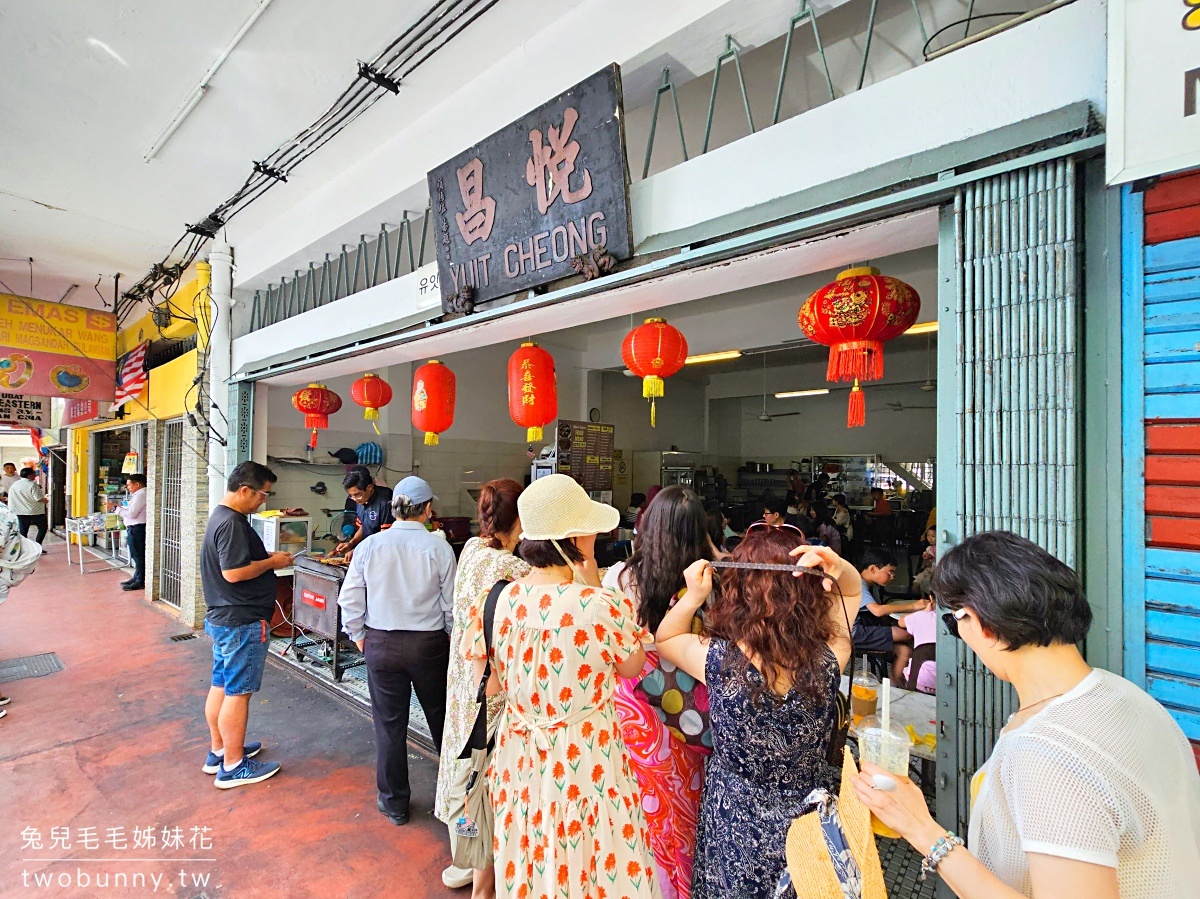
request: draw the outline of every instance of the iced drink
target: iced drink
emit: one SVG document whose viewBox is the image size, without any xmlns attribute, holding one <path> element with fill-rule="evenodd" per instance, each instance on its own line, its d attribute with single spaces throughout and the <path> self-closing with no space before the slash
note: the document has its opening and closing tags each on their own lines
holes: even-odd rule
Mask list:
<svg viewBox="0 0 1200 899">
<path fill-rule="evenodd" d="M 877 711 L 880 686 L 880 682 L 867 668 L 864 660 L 863 668 L 856 673 L 852 683 L 850 692 L 851 700 L 852 721 L 856 730 L 864 718 L 876 715 Z"/>
<path fill-rule="evenodd" d="M 889 731 L 885 731 L 881 719 L 877 717 L 871 717 L 863 720 L 861 724 L 856 726 L 861 760 L 872 764 L 894 775 L 908 777 L 911 742 L 907 733 L 893 725 Z M 897 839 L 900 835 L 885 825 L 872 814 L 871 821 L 873 830 L 877 835 Z"/>
</svg>

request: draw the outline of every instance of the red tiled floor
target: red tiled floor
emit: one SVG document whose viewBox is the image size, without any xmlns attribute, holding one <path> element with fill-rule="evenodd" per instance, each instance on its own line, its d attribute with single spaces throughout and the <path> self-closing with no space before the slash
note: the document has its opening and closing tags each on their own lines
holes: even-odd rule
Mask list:
<svg viewBox="0 0 1200 899">
<path fill-rule="evenodd" d="M 207 637 L 173 644 L 168 638 L 186 629 L 117 586 L 123 573 L 80 574 L 66 565 L 63 544 L 54 542 L 36 574 L 12 592 L 0 609 L 0 659 L 55 651 L 66 667 L 57 674 L 0 684 L 0 691 L 12 698 L 7 718 L 0 719 L 0 896 L 154 896 L 154 873 L 162 877 L 156 893 L 184 897 L 369 897 L 398 894 L 416 899 L 457 895 L 442 886 L 439 874 L 449 860 L 445 828 L 430 815 L 436 772 L 435 761 L 411 751 L 414 820 L 400 829 L 375 811 L 373 735 L 369 719 L 300 679 L 268 664 L 263 690 L 252 699 L 250 737 L 264 742 L 263 759 L 282 761 L 283 772 L 264 784 L 218 792 L 200 768 L 209 744 L 202 709 L 211 656 Z M 133 829 L 152 827 L 159 836 L 164 828 L 182 827 L 187 841 L 179 850 L 133 849 Z M 77 886 L 83 878 L 145 875 L 147 887 L 124 890 Z M 212 849 L 195 851 L 190 844 L 193 827 L 211 827 Z M 49 846 L 51 827 L 71 828 L 72 851 Z M 80 828 L 94 827 L 101 843 L 94 851 L 78 847 Z M 34 887 L 34 875 L 70 876 L 71 886 Z M 108 828 L 123 827 L 129 845 L 122 850 L 106 844 Z M 44 848 L 25 847 L 26 827 L 39 830 Z M 212 858 L 212 862 L 139 862 L 137 858 Z M 24 858 L 89 858 L 87 862 L 24 862 Z M 211 875 L 207 885 L 192 885 L 191 874 Z"/>
</svg>

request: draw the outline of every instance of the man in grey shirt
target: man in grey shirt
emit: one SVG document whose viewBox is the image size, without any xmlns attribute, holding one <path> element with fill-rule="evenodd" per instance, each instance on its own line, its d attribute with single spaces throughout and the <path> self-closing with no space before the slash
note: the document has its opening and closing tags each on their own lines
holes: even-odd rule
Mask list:
<svg viewBox="0 0 1200 899">
<path fill-rule="evenodd" d="M 414 688 L 427 720 L 435 746 L 440 750 L 446 707 L 446 682 L 449 657 L 449 635 L 452 627 L 455 562 L 453 551 L 443 536 L 425 530 L 437 498 L 423 479 L 408 476 L 394 488 L 392 508 L 396 521 L 391 527 L 364 540 L 355 551 L 338 598 L 344 630 L 365 655 L 377 748 L 377 809 L 399 826 L 408 822 L 410 794 L 407 747 L 410 698 Z"/>
</svg>

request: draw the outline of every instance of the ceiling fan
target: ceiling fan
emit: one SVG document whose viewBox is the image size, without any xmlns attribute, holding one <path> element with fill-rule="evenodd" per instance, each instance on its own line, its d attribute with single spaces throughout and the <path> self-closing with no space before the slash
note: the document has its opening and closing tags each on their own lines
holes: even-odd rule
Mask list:
<svg viewBox="0 0 1200 899">
<path fill-rule="evenodd" d="M 768 413 L 766 406 L 767 400 L 766 377 L 766 352 L 762 353 L 763 361 L 763 379 L 762 412 L 758 415 L 757 420 L 764 423 L 769 423 L 777 418 L 803 414 L 799 411 L 776 413 L 774 414 Z"/>
<path fill-rule="evenodd" d="M 886 411 L 901 412 L 918 409 L 929 410 L 937 410 L 937 405 L 913 405 L 897 401 L 898 402 L 889 402 L 885 403 L 886 408 L 871 410 L 878 412 Z"/>
</svg>

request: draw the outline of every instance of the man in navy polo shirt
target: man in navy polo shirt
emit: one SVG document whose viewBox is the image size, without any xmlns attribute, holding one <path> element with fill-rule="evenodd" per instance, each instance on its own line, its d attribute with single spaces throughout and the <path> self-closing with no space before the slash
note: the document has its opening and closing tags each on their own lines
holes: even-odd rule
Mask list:
<svg viewBox="0 0 1200 899">
<path fill-rule="evenodd" d="M 349 497 L 356 505 L 356 532 L 350 540 L 336 545 L 335 554 L 344 555 L 347 560 L 351 559 L 355 548 L 368 537 L 390 527 L 395 520 L 392 509 L 393 492 L 390 488 L 375 484 L 369 469 L 364 466 L 353 466 L 344 478 L 343 485 Z"/>
</svg>

